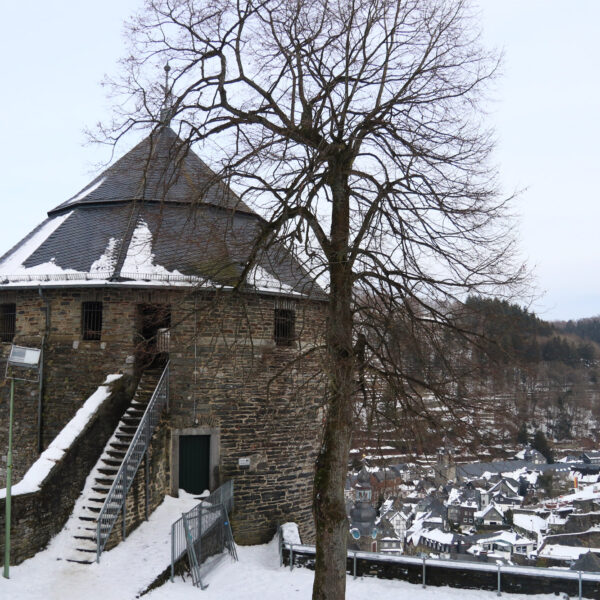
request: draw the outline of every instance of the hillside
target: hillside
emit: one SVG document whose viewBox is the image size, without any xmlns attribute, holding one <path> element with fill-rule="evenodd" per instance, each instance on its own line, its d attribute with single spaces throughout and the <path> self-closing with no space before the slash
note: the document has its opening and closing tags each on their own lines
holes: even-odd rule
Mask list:
<svg viewBox="0 0 600 600">
<path fill-rule="evenodd" d="M 492 456 L 502 457 L 512 450 L 516 442 L 532 441 L 536 431 L 541 431 L 556 448 L 595 447 L 600 440 L 600 319 L 553 323 L 545 321 L 526 309 L 505 300 L 470 297 L 462 307 L 448 307 L 445 317 L 449 324 L 437 331 L 434 324 L 423 334 L 407 333 L 400 315 L 390 334 L 407 367 L 405 377 L 407 384 L 379 394 L 375 409 L 366 409 L 355 439 L 357 445 L 376 447 L 383 445 L 402 452 L 417 454 L 435 454 L 440 446 L 449 444 L 463 453 L 477 454 L 490 452 Z"/>
</svg>

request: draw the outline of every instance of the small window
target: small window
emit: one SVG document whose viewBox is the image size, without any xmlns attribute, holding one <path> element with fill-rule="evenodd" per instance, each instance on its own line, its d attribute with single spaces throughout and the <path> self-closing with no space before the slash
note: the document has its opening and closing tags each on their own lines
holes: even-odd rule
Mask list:
<svg viewBox="0 0 600 600">
<path fill-rule="evenodd" d="M 101 340 L 102 322 L 102 302 L 82 302 L 82 334 L 83 340 Z"/>
<path fill-rule="evenodd" d="M 15 335 L 16 313 L 16 304 L 12 303 L 5 304 L 0 304 L 0 342 L 12 342 Z"/>
<path fill-rule="evenodd" d="M 295 339 L 295 311 L 290 309 L 284 309 L 278 308 L 274 310 L 274 338 L 277 346 L 291 346 Z"/>
</svg>

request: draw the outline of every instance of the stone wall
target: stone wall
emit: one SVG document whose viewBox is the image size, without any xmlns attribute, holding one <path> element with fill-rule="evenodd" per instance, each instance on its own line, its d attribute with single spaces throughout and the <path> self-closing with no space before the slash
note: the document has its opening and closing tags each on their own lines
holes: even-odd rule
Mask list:
<svg viewBox="0 0 600 600">
<path fill-rule="evenodd" d="M 99 408 L 95 416 L 78 436 L 64 456 L 52 469 L 38 492 L 13 496 L 12 501 L 11 538 L 11 564 L 17 564 L 30 557 L 45 547 L 49 540 L 61 530 L 72 511 L 75 502 L 80 494 L 88 474 L 99 458 L 106 443 L 112 434 L 130 400 L 134 387 L 130 378 L 121 378 L 112 384 L 111 394 Z M 5 500 L 0 498 L 0 531 L 5 531 Z M 0 540 L 0 560 L 4 559 L 4 535 Z"/>
<path fill-rule="evenodd" d="M 186 289 L 134 289 L 105 287 L 96 289 L 45 289 L 40 297 L 38 290 L 0 291 L 0 302 L 16 302 L 17 310 L 15 343 L 39 347 L 44 344 L 44 378 L 42 412 L 42 437 L 45 448 L 109 372 L 122 372 L 139 343 L 138 304 L 158 304 L 171 306 L 171 339 L 170 436 L 176 438 L 181 430 L 206 428 L 218 436 L 217 461 L 213 470 L 213 488 L 232 477 L 236 482 L 235 512 L 231 520 L 238 543 L 257 543 L 269 540 L 279 522 L 296 520 L 305 539 L 312 539 L 312 477 L 322 423 L 324 387 L 320 374 L 322 356 L 317 349 L 323 332 L 325 305 L 321 302 L 279 299 L 274 296 L 193 291 Z M 81 303 L 87 301 L 103 301 L 103 323 L 101 341 L 84 341 L 81 332 Z M 277 346 L 274 340 L 274 307 L 296 308 L 296 341 L 289 346 Z M 31 430 L 23 441 L 23 472 L 37 458 Z M 170 468 L 173 443 L 166 431 L 161 470 Z M 15 415 L 24 430 L 33 423 L 31 411 Z M 176 494 L 178 473 L 171 474 L 170 489 Z M 250 467 L 239 466 L 239 458 L 250 458 Z M 0 431 L 0 449 L 5 445 L 4 432 Z"/>
<path fill-rule="evenodd" d="M 14 386 L 13 451 L 13 483 L 18 482 L 33 463 L 38 457 L 38 417 L 39 383 L 16 380 Z M 0 343 L 0 422 L 2 426 L 0 430 L 0 488 L 6 487 L 6 477 L 8 438 L 9 404 L 11 381 L 5 379 L 6 361 L 12 345 Z"/>
<path fill-rule="evenodd" d="M 320 374 L 322 356 L 315 348 L 323 326 L 323 304 L 298 303 L 296 307 L 296 329 L 299 339 L 294 347 L 277 347 L 273 340 L 273 299 L 251 297 L 239 299 L 241 307 L 233 302 L 215 302 L 214 298 L 197 298 L 174 308 L 172 316 L 182 324 L 173 331 L 171 359 L 171 426 L 174 431 L 204 426 L 220 432 L 220 455 L 219 474 L 221 481 L 235 479 L 235 509 L 231 519 L 236 542 L 244 544 L 264 543 L 273 537 L 278 523 L 295 519 L 305 539 L 312 539 L 312 479 L 322 420 L 323 384 Z M 250 459 L 250 467 L 239 466 L 241 458 Z M 183 319 L 184 314 L 197 314 L 197 319 Z M 301 361 L 297 360 L 299 352 L 309 352 Z"/>
</svg>

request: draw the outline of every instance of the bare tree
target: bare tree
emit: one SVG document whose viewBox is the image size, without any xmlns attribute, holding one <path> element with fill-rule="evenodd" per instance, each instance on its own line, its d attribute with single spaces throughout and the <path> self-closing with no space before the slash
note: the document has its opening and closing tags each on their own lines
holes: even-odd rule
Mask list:
<svg viewBox="0 0 600 600">
<path fill-rule="evenodd" d="M 347 524 L 343 492 L 356 400 L 366 379 L 359 374 L 367 359 L 399 389 L 412 375 L 398 363 L 399 352 L 387 351 L 384 328 L 393 314 L 402 312 L 405 328 L 450 324 L 441 308 L 473 291 L 488 293 L 518 282 L 524 273 L 514 265 L 506 202 L 498 196 L 494 170 L 488 162 L 493 140 L 483 127 L 480 105 L 486 82 L 494 75 L 497 61 L 480 46 L 473 16 L 467 0 L 218 0 L 208 3 L 197 0 L 148 0 L 144 12 L 130 23 L 131 57 L 124 62 L 126 76 L 113 84 L 129 98 L 105 135 L 114 142 L 135 126 L 160 126 L 163 91 L 155 75 L 167 60 L 171 70 L 172 105 L 169 116 L 186 143 L 204 145 L 222 176 L 267 218 L 254 248 L 257 253 L 275 242 L 294 245 L 313 277 L 323 283 L 329 296 L 325 341 L 328 388 L 326 421 L 314 479 L 314 514 L 318 541 L 313 599 L 344 597 Z"/>
</svg>

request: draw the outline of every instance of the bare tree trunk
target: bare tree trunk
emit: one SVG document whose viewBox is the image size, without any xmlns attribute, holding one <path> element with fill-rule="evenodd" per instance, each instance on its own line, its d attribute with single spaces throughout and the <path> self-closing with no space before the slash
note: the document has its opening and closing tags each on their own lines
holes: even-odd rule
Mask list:
<svg viewBox="0 0 600 600">
<path fill-rule="evenodd" d="M 344 485 L 347 471 L 353 421 L 352 405 L 354 393 L 354 354 L 352 341 L 353 321 L 351 304 L 352 298 L 352 268 L 348 261 L 349 217 L 349 196 L 347 192 L 347 179 L 339 165 L 333 165 L 331 186 L 333 199 L 331 233 L 331 251 L 328 256 L 331 288 L 328 310 L 327 333 L 329 388 L 328 409 L 322 446 L 316 465 L 314 485 L 314 514 L 316 530 L 316 566 L 312 600 L 340 600 L 345 597 L 346 577 L 346 553 L 348 528 L 344 494 Z"/>
</svg>

